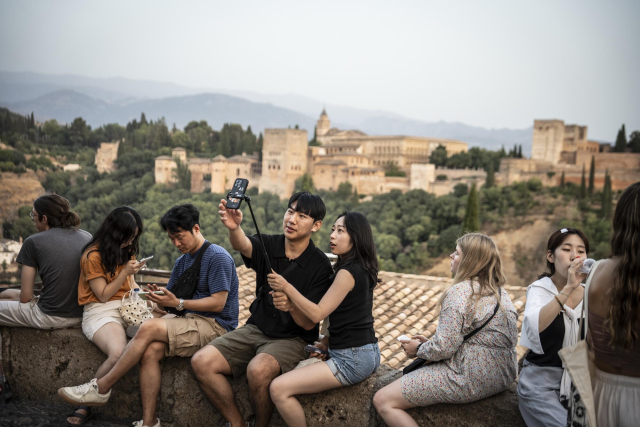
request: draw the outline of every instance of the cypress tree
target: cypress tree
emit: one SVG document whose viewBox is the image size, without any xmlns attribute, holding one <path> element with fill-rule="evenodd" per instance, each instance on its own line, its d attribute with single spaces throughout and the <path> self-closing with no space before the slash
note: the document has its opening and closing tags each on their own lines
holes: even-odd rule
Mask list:
<svg viewBox="0 0 640 427">
<path fill-rule="evenodd" d="M 519 145 L 518 148 L 518 153 L 517 157 L 520 158 L 524 157 L 522 155 L 522 145 Z"/>
<path fill-rule="evenodd" d="M 587 194 L 586 184 L 585 167 L 583 163 L 582 173 L 581 184 L 579 192 L 579 199 L 585 199 Z"/>
<path fill-rule="evenodd" d="M 473 184 L 470 191 L 467 199 L 467 203 L 464 221 L 463 224 L 463 231 L 468 232 L 474 232 L 480 230 L 479 207 L 479 202 L 475 184 Z"/>
<path fill-rule="evenodd" d="M 495 177 L 494 164 L 492 160 L 489 164 L 488 170 L 487 172 L 485 184 L 485 188 L 490 188 L 494 186 L 495 184 Z"/>
<path fill-rule="evenodd" d="M 623 152 L 626 150 L 627 142 L 626 136 L 625 125 L 623 124 L 621 128 L 618 132 L 613 152 Z"/>
<path fill-rule="evenodd" d="M 604 184 L 602 195 L 602 200 L 601 217 L 605 219 L 611 218 L 612 210 L 612 198 L 611 179 L 609 175 L 607 170 L 605 175 L 605 179 Z"/>
<path fill-rule="evenodd" d="M 560 185 L 563 189 L 565 185 L 565 172 L 563 171 L 561 176 Z"/>
<path fill-rule="evenodd" d="M 589 175 L 588 192 L 589 196 L 592 196 L 594 191 L 595 170 L 595 158 L 593 155 L 592 157 Z"/>
</svg>

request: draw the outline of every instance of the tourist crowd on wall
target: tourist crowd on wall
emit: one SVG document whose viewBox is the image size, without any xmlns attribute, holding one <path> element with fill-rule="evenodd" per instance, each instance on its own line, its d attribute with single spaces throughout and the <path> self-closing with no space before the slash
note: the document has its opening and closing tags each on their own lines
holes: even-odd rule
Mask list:
<svg viewBox="0 0 640 427">
<path fill-rule="evenodd" d="M 38 232 L 25 240 L 16 261 L 22 265 L 21 289 L 0 292 L 0 326 L 46 329 L 79 328 L 107 357 L 87 383 L 60 388 L 59 397 L 74 405 L 73 414 L 63 421 L 70 425 L 82 425 L 92 417 L 91 407 L 107 405 L 113 385 L 139 364 L 142 419 L 133 424 L 138 427 L 160 427 L 156 407 L 161 385 L 161 361 L 168 357 L 188 357 L 201 391 L 231 427 L 246 425 L 227 378 L 246 375 L 254 414 L 253 426 L 267 427 L 275 407 L 289 426 L 306 426 L 304 409 L 295 396 L 355 385 L 372 375 L 380 364 L 380 352 L 373 326 L 373 292 L 378 282 L 378 259 L 371 226 L 363 214 L 345 211 L 331 223 L 330 247 L 337 259 L 334 266 L 310 238 L 322 227 L 327 209 L 319 196 L 300 191 L 292 196 L 284 213 L 281 234 L 247 236 L 242 229 L 243 215 L 238 199 L 221 199 L 218 214 L 234 250 L 240 253 L 246 266 L 256 271 L 256 295 L 246 324 L 238 325 L 238 278 L 233 257 L 222 247 L 206 240 L 200 231 L 200 212 L 191 204 L 174 205 L 158 221 L 170 241 L 180 252 L 166 287 L 138 285 L 133 276 L 146 266 L 147 258 L 139 260 L 139 238 L 146 228 L 137 210 L 123 205 L 108 213 L 94 235 L 80 229 L 80 219 L 70 208 L 68 200 L 56 194 L 36 198 L 30 215 Z M 519 409 L 527 426 L 636 426 L 640 416 L 640 181 L 626 188 L 615 207 L 610 257 L 596 261 L 589 259 L 589 237 L 579 229 L 563 228 L 550 235 L 545 256 L 548 267 L 528 289 L 520 343 L 529 349 L 518 379 Z M 372 403 L 388 426 L 417 426 L 407 409 L 439 403 L 470 403 L 507 390 L 519 375 L 515 349 L 518 342 L 517 312 L 504 287 L 507 283 L 498 249 L 491 238 L 481 233 L 467 233 L 458 238 L 450 258 L 454 284 L 441 296 L 438 326 L 431 340 L 422 335 L 398 337 L 406 354 L 416 359 L 404 369 L 402 377 L 376 392 Z M 321 362 L 294 369 L 306 357 L 317 357 Z M 43 280 L 42 292 L 35 296 L 34 287 L 37 274 Z"/>
</svg>

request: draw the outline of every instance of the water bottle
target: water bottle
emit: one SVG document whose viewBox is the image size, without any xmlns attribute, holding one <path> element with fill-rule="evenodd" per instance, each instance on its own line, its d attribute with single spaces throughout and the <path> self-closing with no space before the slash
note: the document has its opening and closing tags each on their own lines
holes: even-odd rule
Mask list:
<svg viewBox="0 0 640 427">
<path fill-rule="evenodd" d="M 589 258 L 585 259 L 582 266 L 578 271 L 579 272 L 586 274 L 588 274 L 595 263 L 596 261 L 593 259 Z"/>
<path fill-rule="evenodd" d="M 131 299 L 134 303 L 142 299 L 140 297 L 139 294 L 140 290 L 139 288 L 135 288 L 131 294 Z"/>
</svg>

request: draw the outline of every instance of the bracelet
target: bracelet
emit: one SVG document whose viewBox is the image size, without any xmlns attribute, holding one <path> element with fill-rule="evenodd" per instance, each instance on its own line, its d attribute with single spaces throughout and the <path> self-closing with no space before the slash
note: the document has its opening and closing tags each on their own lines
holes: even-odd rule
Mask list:
<svg viewBox="0 0 640 427">
<path fill-rule="evenodd" d="M 568 297 L 569 299 L 569 295 L 566 294 L 562 292 L 558 292 L 558 293 Z"/>
<path fill-rule="evenodd" d="M 559 299 L 557 295 L 554 295 L 554 297 L 560 306 L 562 312 L 563 310 L 564 312 L 564 306 L 563 304 Z"/>
</svg>

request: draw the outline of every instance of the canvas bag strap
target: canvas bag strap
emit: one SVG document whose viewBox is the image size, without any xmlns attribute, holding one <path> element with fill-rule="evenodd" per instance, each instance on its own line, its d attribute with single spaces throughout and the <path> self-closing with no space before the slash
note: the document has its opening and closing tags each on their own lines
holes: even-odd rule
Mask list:
<svg viewBox="0 0 640 427">
<path fill-rule="evenodd" d="M 201 261 L 203 257 L 204 253 L 212 243 L 207 241 L 205 241 L 199 251 L 193 264 L 190 268 L 193 268 L 199 272 L 200 270 Z"/>
<path fill-rule="evenodd" d="M 585 286 L 584 294 L 583 299 L 583 303 L 581 317 L 581 322 L 580 333 L 579 335 L 581 340 L 586 339 L 586 333 L 588 329 L 588 291 L 591 281 L 600 262 L 601 261 L 597 261 L 593 266 L 591 270 Z"/>
</svg>

